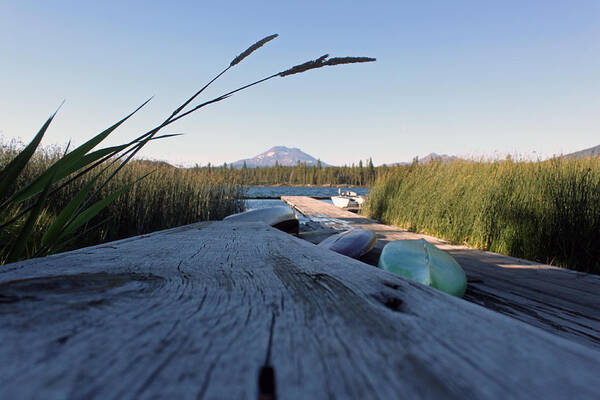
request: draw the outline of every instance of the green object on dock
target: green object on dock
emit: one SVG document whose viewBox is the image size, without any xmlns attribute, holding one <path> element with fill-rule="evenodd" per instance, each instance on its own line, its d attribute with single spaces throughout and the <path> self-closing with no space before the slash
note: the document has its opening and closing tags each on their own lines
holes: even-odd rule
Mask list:
<svg viewBox="0 0 600 400">
<path fill-rule="evenodd" d="M 382 269 L 387 270 L 458 297 L 462 297 L 466 289 L 466 276 L 463 270 L 453 257 L 422 239 L 417 240 L 400 240 L 388 243 L 382 251 L 378 265 Z"/>
</svg>

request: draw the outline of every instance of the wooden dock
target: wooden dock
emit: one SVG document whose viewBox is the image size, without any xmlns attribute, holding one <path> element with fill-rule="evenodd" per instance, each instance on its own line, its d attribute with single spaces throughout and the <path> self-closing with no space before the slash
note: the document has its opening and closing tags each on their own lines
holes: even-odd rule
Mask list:
<svg viewBox="0 0 600 400">
<path fill-rule="evenodd" d="M 379 254 L 385 244 L 394 240 L 423 238 L 453 255 L 466 272 L 468 279 L 468 287 L 464 299 L 543 329 L 551 333 L 600 350 L 600 276 L 582 273 L 493 253 L 450 244 L 434 237 L 409 232 L 397 227 L 384 225 L 360 215 L 345 211 L 327 203 L 304 196 L 283 196 L 282 200 L 306 216 L 333 225 L 364 228 L 375 232 L 379 240 L 374 252 L 364 261 L 376 265 Z"/>
<path fill-rule="evenodd" d="M 524 323 L 321 248 L 260 223 L 217 222 L 196 224 L 43 258 L 1 266 L 0 277 L 0 399 L 112 399 L 135 398 L 220 399 L 397 399 L 467 399 L 504 398 L 527 399 L 600 398 L 600 387 L 595 384 L 600 366 L 600 351 L 548 333 Z"/>
</svg>

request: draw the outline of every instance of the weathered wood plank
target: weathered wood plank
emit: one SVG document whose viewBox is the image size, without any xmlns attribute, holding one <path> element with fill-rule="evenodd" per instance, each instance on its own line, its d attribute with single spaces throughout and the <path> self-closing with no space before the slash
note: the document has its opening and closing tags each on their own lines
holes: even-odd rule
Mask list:
<svg viewBox="0 0 600 400">
<path fill-rule="evenodd" d="M 326 398 L 355 399 L 384 398 L 598 398 L 600 387 L 594 384 L 600 365 L 600 352 L 571 342 L 515 320 L 324 249 L 261 224 L 220 223 L 200 224 L 5 266 L 0 271 L 0 398 L 119 398 L 279 398 L 283 399 Z"/>
<path fill-rule="evenodd" d="M 363 261 L 376 265 L 379 254 L 385 244 L 394 240 L 423 238 L 453 255 L 466 272 L 469 282 L 465 299 L 539 327 L 552 333 L 595 348 L 600 348 L 600 276 L 582 273 L 489 252 L 472 249 L 464 246 L 455 246 L 434 237 L 408 232 L 397 227 L 384 225 L 365 217 L 348 212 L 321 201 L 302 196 L 283 196 L 282 200 L 305 215 L 343 226 L 359 227 L 373 231 L 378 235 L 378 243 L 374 252 Z"/>
</svg>

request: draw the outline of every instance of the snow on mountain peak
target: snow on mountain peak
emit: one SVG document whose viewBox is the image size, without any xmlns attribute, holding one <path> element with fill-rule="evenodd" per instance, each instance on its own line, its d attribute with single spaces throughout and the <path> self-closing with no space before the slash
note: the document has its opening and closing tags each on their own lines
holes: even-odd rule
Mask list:
<svg viewBox="0 0 600 400">
<path fill-rule="evenodd" d="M 294 166 L 298 164 L 298 162 L 305 163 L 309 166 L 314 166 L 318 164 L 318 160 L 297 148 L 290 148 L 283 146 L 276 146 L 252 158 L 244 159 L 231 163 L 235 167 L 242 167 L 245 162 L 247 167 L 266 167 L 275 166 L 276 164 L 283 166 Z M 324 163 L 321 163 L 322 166 L 328 166 Z"/>
</svg>

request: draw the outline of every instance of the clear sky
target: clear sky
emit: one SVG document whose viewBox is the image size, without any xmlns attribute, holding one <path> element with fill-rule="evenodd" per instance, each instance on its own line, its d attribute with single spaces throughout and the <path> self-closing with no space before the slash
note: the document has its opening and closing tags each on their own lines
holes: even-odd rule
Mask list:
<svg viewBox="0 0 600 400">
<path fill-rule="evenodd" d="M 329 67 L 270 81 L 203 110 L 171 126 L 165 133 L 186 133 L 182 136 L 149 144 L 143 156 L 184 165 L 229 162 L 253 156 L 275 145 L 295 147 L 336 166 L 372 157 L 376 164 L 404 161 L 432 152 L 474 156 L 512 153 L 548 155 L 571 152 L 600 144 L 600 0 L 408 1 L 228 1 L 49 1 L 5 0 L 0 2 L 0 134 L 5 141 L 17 137 L 28 142 L 64 98 L 66 102 L 44 140 L 44 144 L 80 143 L 124 116 L 151 95 L 155 97 L 148 106 L 116 133 L 110 144 L 127 140 L 161 122 L 177 105 L 199 88 L 253 42 L 274 32 L 281 35 L 224 75 L 205 95 L 204 100 L 244 84 L 327 53 L 333 56 L 376 56 L 376 63 Z"/>
</svg>

